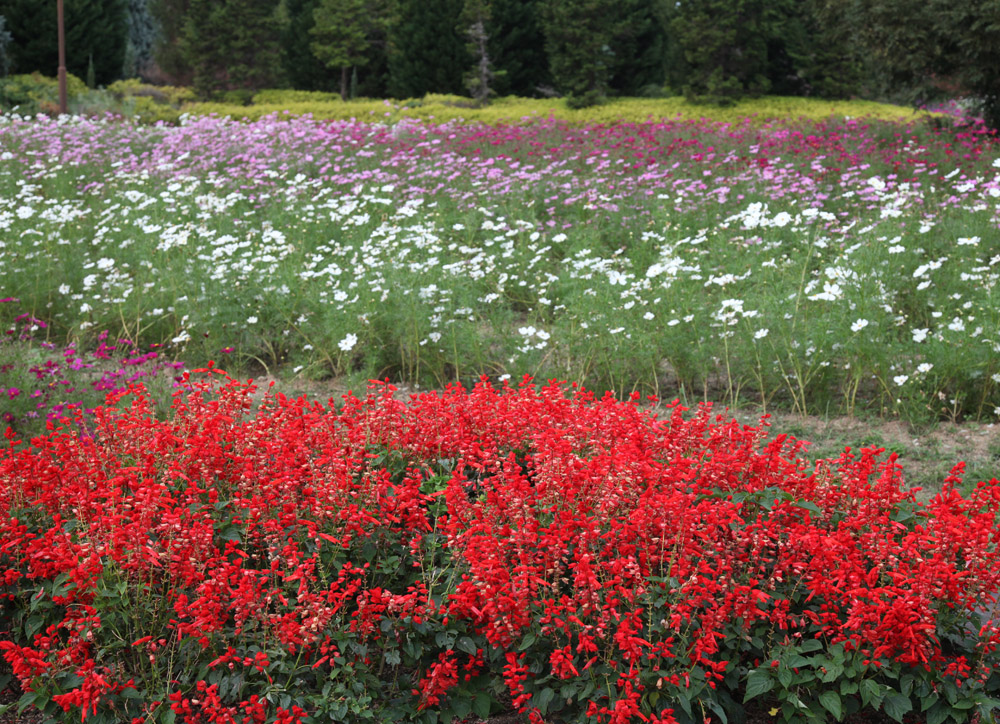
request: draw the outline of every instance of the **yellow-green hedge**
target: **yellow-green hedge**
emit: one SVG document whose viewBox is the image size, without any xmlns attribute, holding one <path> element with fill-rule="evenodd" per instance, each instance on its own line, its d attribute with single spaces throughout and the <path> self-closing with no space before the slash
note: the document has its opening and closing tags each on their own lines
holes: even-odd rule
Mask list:
<svg viewBox="0 0 1000 724">
<path fill-rule="evenodd" d="M 745 100 L 726 107 L 693 104 L 680 97 L 617 99 L 602 105 L 580 109 L 569 108 L 563 99 L 500 98 L 479 109 L 469 97 L 438 94 L 400 101 L 360 99 L 345 102 L 335 93 L 275 89 L 256 92 L 250 105 L 215 102 L 196 102 L 192 89 L 182 87 L 156 86 L 133 79 L 114 82 L 105 90 L 90 91 L 79 112 L 116 112 L 149 123 L 160 121 L 176 124 L 183 114 L 200 116 L 213 114 L 252 121 L 271 114 L 287 117 L 309 115 L 318 119 L 394 122 L 407 117 L 441 122 L 458 119 L 488 123 L 521 123 L 536 118 L 553 118 L 571 123 L 611 123 L 621 121 L 641 122 L 652 119 L 708 120 L 718 122 L 818 119 L 833 117 L 866 117 L 890 120 L 911 120 L 931 115 L 914 109 L 860 100 L 839 101 L 773 96 Z M 52 111 L 56 100 L 56 81 L 37 73 L 0 80 L 0 105 L 26 104 L 26 110 Z M 87 90 L 82 80 L 69 76 L 70 97 L 83 96 Z"/>
<path fill-rule="evenodd" d="M 618 99 L 599 106 L 571 110 L 562 99 L 499 98 L 484 108 L 476 108 L 469 98 L 432 94 L 420 99 L 389 101 L 362 99 L 352 101 L 300 99 L 299 92 L 269 92 L 258 93 L 253 106 L 243 106 L 214 103 L 188 103 L 182 108 L 187 114 L 230 116 L 235 119 L 255 120 L 270 114 L 297 116 L 309 114 L 318 119 L 392 122 L 405 117 L 439 121 L 458 119 L 488 123 L 518 123 L 535 118 L 553 118 L 573 123 L 610 123 L 618 121 L 642 122 L 650 119 L 677 118 L 688 120 L 708 119 L 717 122 L 734 122 L 749 118 L 763 122 L 778 119 L 821 119 L 831 117 L 868 117 L 886 120 L 913 120 L 930 114 L 903 107 L 860 100 L 828 100 L 773 96 L 745 100 L 727 107 L 693 104 L 680 97 L 661 99 L 632 98 Z M 287 102 L 273 102 L 280 98 Z"/>
</svg>

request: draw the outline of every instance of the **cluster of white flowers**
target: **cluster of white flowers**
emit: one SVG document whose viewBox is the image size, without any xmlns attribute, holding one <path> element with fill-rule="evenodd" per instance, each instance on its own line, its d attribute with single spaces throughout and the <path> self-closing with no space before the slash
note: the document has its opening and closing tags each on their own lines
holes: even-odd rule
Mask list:
<svg viewBox="0 0 1000 724">
<path fill-rule="evenodd" d="M 452 152 L 444 169 L 439 138 L 421 138 L 421 151 L 380 165 L 385 150 L 330 134 L 329 145 L 251 162 L 235 151 L 209 169 L 183 139 L 194 131 L 184 128 L 151 130 L 158 161 L 146 163 L 119 147 L 116 170 L 97 192 L 76 191 L 54 200 L 23 169 L 46 181 L 79 173 L 38 158 L 28 168 L 9 150 L 0 173 L 0 285 L 21 289 L 32 274 L 44 282 L 53 254 L 65 254 L 72 272 L 42 285 L 43 302 L 81 329 L 121 317 L 182 347 L 194 340 L 285 335 L 298 341 L 298 352 L 334 356 L 379 336 L 375 330 L 398 324 L 427 352 L 480 332 L 518 364 L 558 357 L 581 338 L 597 346 L 641 336 L 663 349 L 681 343 L 708 349 L 733 337 L 762 355 L 773 348 L 839 365 L 841 349 L 887 341 L 919 365 L 893 369 L 891 379 L 901 387 L 930 372 L 942 349 L 1000 343 L 978 301 L 994 297 L 1000 276 L 1000 254 L 993 255 L 982 218 L 996 211 L 1000 182 L 989 173 L 970 178 L 935 174 L 933 182 L 906 184 L 877 170 L 847 169 L 833 185 L 819 187 L 791 163 L 778 174 L 748 168 L 707 189 L 704 177 L 679 166 L 650 169 L 645 176 L 624 174 L 608 155 L 594 157 L 587 174 L 573 174 L 562 161 L 547 168 L 542 161 L 495 160 L 490 171 Z M 956 208 L 976 222 L 945 239 L 944 209 Z M 582 224 L 563 209 L 580 210 L 613 224 Z M 312 172 L 322 150 L 341 171 Z M 268 330 L 273 310 L 293 309 L 278 330 Z M 222 147 L 244 127 L 220 125 Z M 274 143 L 262 125 L 252 143 Z M 338 341 L 329 328 L 355 330 Z M 416 125 L 398 132 L 418 136 L 427 132 Z M 808 324 L 812 318 L 825 320 L 822 330 Z M 720 221 L 704 222 L 706 208 Z"/>
</svg>

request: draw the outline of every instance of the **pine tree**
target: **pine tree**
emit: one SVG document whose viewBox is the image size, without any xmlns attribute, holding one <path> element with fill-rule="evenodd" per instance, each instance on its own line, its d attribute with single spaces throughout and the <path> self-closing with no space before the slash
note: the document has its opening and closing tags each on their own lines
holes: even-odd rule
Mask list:
<svg viewBox="0 0 1000 724">
<path fill-rule="evenodd" d="M 184 28 L 192 0 L 149 0 L 149 8 L 155 24 L 156 32 L 152 52 L 153 60 L 159 72 L 170 82 L 177 85 L 189 85 L 194 71 L 185 59 L 183 43 Z"/>
<path fill-rule="evenodd" d="M 831 98 L 843 98 L 859 92 L 864 74 L 862 56 L 847 25 L 841 21 L 826 22 L 822 15 L 821 0 L 807 0 L 791 5 L 781 33 L 769 45 L 769 77 L 774 94 L 803 95 Z"/>
<path fill-rule="evenodd" d="M 141 77 L 150 70 L 153 60 L 153 48 L 156 37 L 156 28 L 154 19 L 149 7 L 149 0 L 128 0 L 127 13 L 127 40 L 123 76 L 128 77 Z"/>
<path fill-rule="evenodd" d="M 126 40 L 126 0 L 64 0 L 64 15 L 68 72 L 81 78 L 86 75 L 89 59 L 93 57 L 96 83 L 105 85 L 120 77 L 124 59 Z M 5 16 L 8 30 L 14 38 L 10 47 L 11 73 L 29 73 L 37 71 L 55 77 L 58 66 L 57 29 L 55 3 L 36 0 L 0 0 L 0 15 Z"/>
<path fill-rule="evenodd" d="M 491 21 L 488 27 L 490 56 L 499 75 L 494 82 L 498 95 L 534 96 L 553 83 L 545 50 L 545 39 L 539 19 L 540 0 L 490 0 Z"/>
<path fill-rule="evenodd" d="M 619 12 L 623 19 L 619 26 L 620 30 L 612 42 L 614 57 L 613 69 L 610 87 L 615 94 L 629 96 L 661 93 L 666 79 L 668 44 L 668 33 L 662 21 L 663 10 L 668 4 L 668 0 L 622 0 L 619 5 Z"/>
<path fill-rule="evenodd" d="M 0 14 L 0 77 L 5 77 L 8 75 L 10 66 L 9 49 L 13 37 L 11 33 L 6 30 L 6 18 Z"/>
<path fill-rule="evenodd" d="M 491 21 L 491 11 L 489 0 L 465 0 L 464 6 L 457 28 L 467 39 L 466 49 L 474 60 L 472 68 L 466 73 L 464 78 L 466 87 L 478 104 L 483 105 L 495 91 L 492 88 L 494 80 L 497 76 L 490 57 L 488 45 L 489 37 L 487 29 Z"/>
<path fill-rule="evenodd" d="M 671 29 L 687 63 L 688 77 L 684 90 L 689 99 L 727 104 L 745 95 L 758 95 L 770 89 L 768 74 L 768 40 L 780 33 L 786 10 L 783 5 L 769 0 L 678 0 L 671 22 Z"/>
<path fill-rule="evenodd" d="M 206 97 L 222 91 L 242 91 L 249 96 L 253 90 L 275 86 L 281 77 L 281 29 L 278 12 L 278 0 L 191 0 L 184 27 L 181 46 L 184 62 L 193 69 L 193 85 L 197 93 Z"/>
<path fill-rule="evenodd" d="M 334 89 L 334 84 L 326 67 L 318 60 L 305 40 L 310 38 L 310 31 L 315 25 L 314 12 L 319 0 L 285 0 L 285 7 L 288 17 L 288 21 L 282 33 L 282 42 L 285 77 L 293 88 L 306 90 L 327 91 Z"/>
<path fill-rule="evenodd" d="M 462 11 L 465 0 L 398 0 L 398 6 L 389 35 L 389 94 L 397 98 L 419 97 L 431 92 L 459 94 L 463 93 L 463 76 L 469 60 L 464 41 L 455 28 L 455 22 Z"/>
<path fill-rule="evenodd" d="M 383 30 L 387 22 L 387 11 L 383 4 L 374 0 L 319 0 L 314 10 L 314 25 L 309 32 L 312 39 L 310 45 L 313 55 L 327 67 L 339 71 L 341 97 L 346 100 L 349 94 L 350 70 L 368 64 L 373 37 Z"/>
<path fill-rule="evenodd" d="M 545 46 L 552 75 L 558 90 L 567 96 L 572 105 L 588 105 L 599 102 L 607 96 L 615 63 L 614 42 L 626 29 L 627 19 L 621 14 L 622 0 L 551 0 L 542 7 L 541 18 L 546 40 Z"/>
</svg>

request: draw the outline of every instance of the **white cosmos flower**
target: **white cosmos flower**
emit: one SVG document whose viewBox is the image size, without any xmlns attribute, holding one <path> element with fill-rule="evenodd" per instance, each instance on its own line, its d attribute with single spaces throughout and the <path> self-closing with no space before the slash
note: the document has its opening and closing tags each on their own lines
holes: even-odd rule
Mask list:
<svg viewBox="0 0 1000 724">
<path fill-rule="evenodd" d="M 353 333 L 349 333 L 337 344 L 341 351 L 347 352 L 354 348 L 359 338 Z"/>
<path fill-rule="evenodd" d="M 247 318 L 247 324 L 255 324 L 258 322 L 258 318 L 255 316 L 251 316 Z"/>
<path fill-rule="evenodd" d="M 655 315 L 651 312 L 647 311 L 643 316 L 644 319 L 648 321 L 654 319 Z"/>
<path fill-rule="evenodd" d="M 930 363 L 924 363 L 919 364 L 916 371 L 919 373 L 924 374 L 928 372 L 932 369 L 934 365 Z"/>
<path fill-rule="evenodd" d="M 960 332 L 965 330 L 965 326 L 964 321 L 960 318 L 956 316 L 948 325 L 948 329 L 953 331 Z"/>
<path fill-rule="evenodd" d="M 851 332 L 858 332 L 863 329 L 869 325 L 869 320 L 862 318 L 860 318 L 851 325 Z"/>
<path fill-rule="evenodd" d="M 914 342 L 919 343 L 924 341 L 927 337 L 929 332 L 929 328 L 918 328 L 912 330 L 912 337 Z"/>
<path fill-rule="evenodd" d="M 61 294 L 68 294 L 72 291 L 71 290 L 70 286 L 66 284 L 61 284 L 58 290 Z"/>
<path fill-rule="evenodd" d="M 765 338 L 768 334 L 769 330 L 768 328 L 763 328 L 757 331 L 756 331 L 754 335 L 754 339 L 757 340 Z"/>
<path fill-rule="evenodd" d="M 901 386 L 907 382 L 909 378 L 907 375 L 898 375 L 893 377 L 893 381 L 897 386 Z"/>
</svg>

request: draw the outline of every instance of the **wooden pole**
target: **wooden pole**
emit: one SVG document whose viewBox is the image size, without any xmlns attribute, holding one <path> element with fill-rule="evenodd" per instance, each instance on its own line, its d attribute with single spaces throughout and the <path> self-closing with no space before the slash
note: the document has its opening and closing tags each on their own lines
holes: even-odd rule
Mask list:
<svg viewBox="0 0 1000 724">
<path fill-rule="evenodd" d="M 58 63 L 59 111 L 62 115 L 67 113 L 67 93 L 66 62 L 63 0 L 57 0 L 58 53 Z"/>
</svg>

